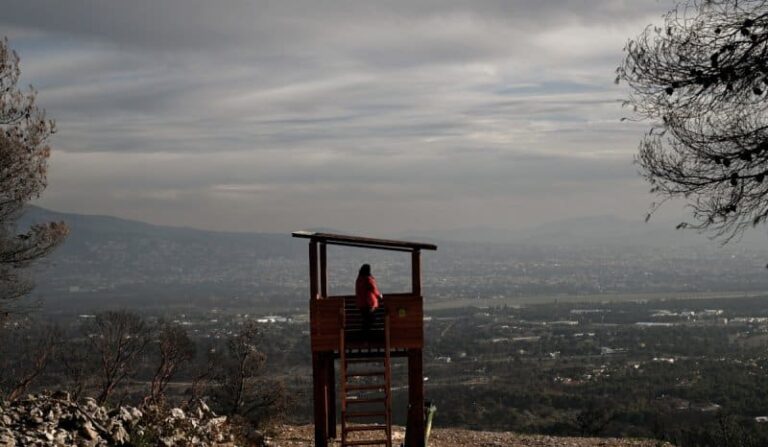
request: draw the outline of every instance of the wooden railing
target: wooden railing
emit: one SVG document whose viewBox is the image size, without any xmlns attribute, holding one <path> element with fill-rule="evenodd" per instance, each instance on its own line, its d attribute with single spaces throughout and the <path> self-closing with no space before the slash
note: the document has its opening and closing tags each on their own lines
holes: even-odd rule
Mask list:
<svg viewBox="0 0 768 447">
<path fill-rule="evenodd" d="M 331 296 L 310 301 L 310 321 L 312 350 L 316 352 L 321 351 L 337 351 L 340 341 L 340 330 L 346 320 L 345 331 L 358 331 L 361 324 L 361 317 L 356 305 L 354 296 Z M 392 349 L 423 349 L 423 300 L 421 296 L 409 294 L 391 294 L 385 295 L 381 312 L 387 312 L 390 323 L 390 341 Z M 383 315 L 379 314 L 376 319 L 380 326 L 384 321 Z M 383 328 L 374 326 L 374 330 Z M 384 347 L 382 338 L 382 349 Z"/>
</svg>

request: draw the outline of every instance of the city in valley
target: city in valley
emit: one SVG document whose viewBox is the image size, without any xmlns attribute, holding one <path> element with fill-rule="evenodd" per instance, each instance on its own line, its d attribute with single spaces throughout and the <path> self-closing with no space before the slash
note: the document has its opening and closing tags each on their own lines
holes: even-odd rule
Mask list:
<svg viewBox="0 0 768 447">
<path fill-rule="evenodd" d="M 425 383 L 428 399 L 438 407 L 435 426 L 576 435 L 694 438 L 702 426 L 749 427 L 756 434 L 768 430 L 768 400 L 760 390 L 766 385 L 768 314 L 764 266 L 768 253 L 743 244 L 725 250 L 701 245 L 640 247 L 631 243 L 595 246 L 511 242 L 498 244 L 445 241 L 435 255 L 425 261 Z M 31 325 L 58 324 L 74 353 L 83 342 L 83 330 L 99 312 L 128 309 L 152 325 L 164 320 L 182 326 L 198 346 L 195 361 L 170 384 L 170 390 L 181 398 L 188 392 L 196 372 L 223 343 L 250 322 L 261 328 L 269 378 L 288 390 L 291 421 L 301 423 L 311 422 L 311 380 L 305 247 L 286 235 L 234 235 L 148 227 L 126 221 L 135 231 L 100 235 L 99 243 L 70 241 L 42 269 L 37 295 L 42 299 L 40 312 L 29 316 Z M 398 254 L 371 255 L 342 247 L 333 252 L 329 272 L 332 293 L 352 294 L 350 280 L 360 262 L 371 261 L 385 296 L 407 288 L 407 258 Z M 403 423 L 407 385 L 402 361 L 394 360 L 394 419 Z M 69 380 L 67 370 L 53 370 L 38 386 Z M 148 371 L 135 377 L 129 389 L 140 389 Z M 5 350 L 23 349 L 25 342 L 4 345 Z M 215 241 L 219 251 L 205 249 Z M 99 227 L 93 221 L 83 228 Z"/>
</svg>

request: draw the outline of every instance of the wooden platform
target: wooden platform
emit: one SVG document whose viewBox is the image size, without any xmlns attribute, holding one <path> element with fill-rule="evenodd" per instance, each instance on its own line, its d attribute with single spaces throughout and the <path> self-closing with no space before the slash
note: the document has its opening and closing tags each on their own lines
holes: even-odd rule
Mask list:
<svg viewBox="0 0 768 447">
<path fill-rule="evenodd" d="M 380 331 L 383 320 L 382 312 L 387 312 L 390 318 L 391 330 L 390 338 L 392 350 L 409 349 L 420 349 L 424 347 L 423 324 L 423 300 L 421 296 L 408 294 L 385 295 L 383 309 L 378 311 L 370 338 L 364 340 L 361 333 L 361 317 L 356 305 L 354 296 L 339 296 L 310 301 L 311 344 L 313 352 L 331 351 L 337 353 L 340 342 L 339 328 L 342 327 L 342 319 L 345 319 L 345 327 L 348 333 L 349 347 L 360 348 L 383 348 L 383 338 L 375 335 Z"/>
</svg>

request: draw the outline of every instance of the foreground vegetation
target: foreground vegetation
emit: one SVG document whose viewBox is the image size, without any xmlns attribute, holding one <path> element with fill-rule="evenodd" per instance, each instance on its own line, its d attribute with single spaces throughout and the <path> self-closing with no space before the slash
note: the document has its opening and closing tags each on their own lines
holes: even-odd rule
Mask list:
<svg viewBox="0 0 768 447">
<path fill-rule="evenodd" d="M 249 322 L 223 336 L 210 340 L 192 339 L 182 325 L 156 319 L 146 319 L 138 314 L 126 311 L 111 311 L 83 318 L 79 324 L 64 327 L 28 320 L 6 323 L 0 332 L 0 401 L 5 400 L 11 405 L 27 398 L 28 393 L 43 390 L 62 392 L 73 402 L 85 402 L 115 408 L 122 405 L 134 405 L 150 414 L 161 414 L 175 407 L 185 408 L 198 407 L 201 402 L 207 402 L 217 414 L 229 416 L 229 422 L 245 433 L 266 426 L 283 415 L 289 401 L 282 382 L 265 373 L 266 357 L 261 346 L 263 334 L 255 322 Z"/>
<path fill-rule="evenodd" d="M 427 397 L 438 406 L 435 426 L 565 436 L 651 437 L 681 446 L 768 446 L 768 423 L 761 422 L 768 413 L 768 354 L 768 309 L 762 296 L 724 299 L 632 301 L 576 304 L 559 302 L 523 307 L 507 306 L 432 310 L 425 323 L 427 342 L 425 354 Z M 0 355 L 3 392 L 8 399 L 41 389 L 67 389 L 76 399 L 91 396 L 111 405 L 127 403 L 138 405 L 161 401 L 179 405 L 202 397 L 217 413 L 231 415 L 253 428 L 282 419 L 295 424 L 311 423 L 309 340 L 305 321 L 288 315 L 256 322 L 252 315 L 220 313 L 185 314 L 169 322 L 158 316 L 113 312 L 60 321 L 57 329 L 44 329 L 40 322 L 22 327 L 6 326 Z M 407 398 L 405 363 L 398 359 L 393 366 L 394 423 L 404 423 Z M 125 351 L 124 362 L 114 365 L 104 359 L 117 358 L 117 347 Z M 131 336 L 112 338 L 117 331 Z"/>
</svg>

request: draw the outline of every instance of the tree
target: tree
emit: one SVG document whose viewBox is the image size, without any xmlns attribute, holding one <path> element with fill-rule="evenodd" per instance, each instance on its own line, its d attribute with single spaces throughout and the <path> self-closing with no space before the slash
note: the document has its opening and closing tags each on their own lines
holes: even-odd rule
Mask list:
<svg viewBox="0 0 768 447">
<path fill-rule="evenodd" d="M 9 49 L 7 40 L 1 40 L 0 45 L 0 319 L 12 310 L 15 300 L 29 293 L 33 285 L 20 274 L 20 270 L 50 252 L 66 236 L 68 229 L 64 223 L 52 223 L 35 225 L 22 234 L 16 234 L 15 223 L 28 201 L 39 196 L 46 186 L 47 162 L 50 155 L 49 138 L 54 131 L 54 123 L 46 118 L 45 112 L 35 104 L 36 92 L 30 87 L 29 91 L 23 92 L 16 87 L 20 76 L 19 59 L 16 53 Z"/>
<path fill-rule="evenodd" d="M 213 377 L 214 382 L 217 386 L 217 399 L 225 411 L 230 414 L 243 414 L 250 394 L 254 391 L 255 379 L 260 372 L 266 359 L 265 355 L 258 347 L 262 339 L 262 335 L 257 325 L 249 321 L 239 332 L 228 339 L 226 343 L 226 354 L 218 360 L 218 368 Z"/>
<path fill-rule="evenodd" d="M 101 405 L 107 401 L 117 386 L 132 373 L 150 341 L 150 330 L 139 315 L 125 311 L 107 311 L 99 314 L 91 321 L 84 324 L 84 331 L 90 342 L 92 347 L 98 358 L 98 365 L 100 384 L 100 392 L 97 400 Z"/>
<path fill-rule="evenodd" d="M 169 382 L 183 365 L 190 362 L 195 354 L 195 344 L 189 337 L 186 331 L 179 325 L 168 323 L 161 323 L 158 335 L 158 352 L 159 358 L 158 365 L 150 383 L 149 399 L 154 402 L 158 402 L 162 400 L 167 386 Z"/>
<path fill-rule="evenodd" d="M 611 422 L 615 419 L 616 415 L 612 409 L 610 404 L 590 400 L 585 408 L 580 411 L 576 418 L 576 424 L 582 436 L 599 436 Z"/>
<path fill-rule="evenodd" d="M 86 392 L 93 388 L 96 375 L 94 370 L 94 366 L 98 362 L 95 357 L 95 353 L 92 351 L 90 342 L 74 338 L 63 340 L 62 347 L 58 350 L 59 355 L 56 361 L 58 368 L 60 374 L 64 380 L 59 385 L 60 388 L 70 393 L 72 399 L 76 401 L 85 395 Z"/>
<path fill-rule="evenodd" d="M 44 374 L 56 352 L 63 333 L 55 326 L 43 326 L 31 331 L 25 328 L 15 330 L 5 339 L 0 354 L 0 389 L 7 388 L 6 400 L 14 401 L 26 393 L 35 382 Z"/>
<path fill-rule="evenodd" d="M 651 129 L 641 142 L 636 160 L 644 177 L 651 185 L 651 191 L 662 198 L 661 204 L 671 198 L 684 198 L 692 210 L 693 221 L 679 224 L 679 228 L 688 227 L 711 232 L 727 241 L 741 234 L 745 228 L 764 223 L 768 217 L 768 104 L 768 0 L 688 0 L 667 14 L 662 27 L 649 27 L 625 47 L 626 57 L 617 71 L 617 82 L 625 81 L 632 92 L 625 104 L 632 107 L 638 119 L 647 119 L 653 122 Z M 659 206 L 653 204 L 649 217 Z"/>
<path fill-rule="evenodd" d="M 272 381 L 263 380 L 260 376 L 267 357 L 259 348 L 262 338 L 262 334 L 257 324 L 252 321 L 248 321 L 239 332 L 228 339 L 224 355 L 217 356 L 212 380 L 214 387 L 214 396 L 222 411 L 228 414 L 249 418 L 253 422 L 262 422 L 269 417 L 273 417 L 282 410 L 286 404 L 286 392 L 281 383 Z"/>
</svg>

